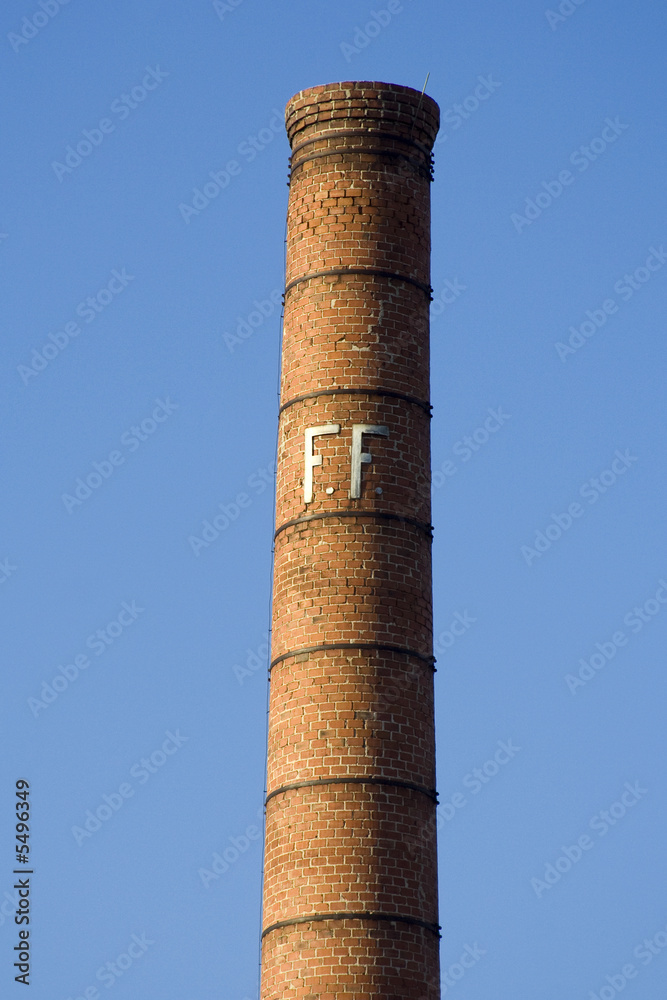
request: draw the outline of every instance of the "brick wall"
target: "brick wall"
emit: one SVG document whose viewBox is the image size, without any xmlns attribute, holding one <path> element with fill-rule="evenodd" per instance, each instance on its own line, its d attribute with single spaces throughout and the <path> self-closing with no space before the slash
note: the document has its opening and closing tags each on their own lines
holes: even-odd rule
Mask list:
<svg viewBox="0 0 667 1000">
<path fill-rule="evenodd" d="M 435 815 L 430 510 L 429 304 L 431 151 L 438 125 L 438 105 L 408 87 L 349 81 L 299 92 L 286 106 L 286 126 L 292 147 L 278 459 L 262 960 L 262 1000 L 436 1000 L 439 996 Z M 357 452 L 371 456 L 360 464 L 359 490 L 352 486 L 353 425 L 384 429 L 355 439 Z M 306 438 L 306 428 L 336 427 L 339 431 Z M 304 493 L 307 465 L 311 467 L 312 495 Z"/>
</svg>

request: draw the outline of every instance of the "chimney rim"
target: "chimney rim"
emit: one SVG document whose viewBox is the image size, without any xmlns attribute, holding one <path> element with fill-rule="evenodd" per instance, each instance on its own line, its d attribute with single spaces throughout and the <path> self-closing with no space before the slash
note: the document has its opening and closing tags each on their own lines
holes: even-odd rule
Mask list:
<svg viewBox="0 0 667 1000">
<path fill-rule="evenodd" d="M 374 81 L 343 81 L 317 85 L 300 90 L 289 99 L 285 107 L 285 123 L 291 146 L 297 134 L 306 130 L 315 130 L 326 122 L 341 127 L 359 122 L 359 130 L 366 130 L 370 121 L 418 129 L 426 140 L 424 144 L 432 147 L 439 128 L 440 110 L 436 101 L 426 93 L 405 85 Z"/>
</svg>

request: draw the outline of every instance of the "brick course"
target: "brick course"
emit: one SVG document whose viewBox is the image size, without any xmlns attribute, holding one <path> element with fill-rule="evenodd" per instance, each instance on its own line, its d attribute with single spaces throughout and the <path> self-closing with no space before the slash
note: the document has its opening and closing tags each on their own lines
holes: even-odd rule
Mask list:
<svg viewBox="0 0 667 1000">
<path fill-rule="evenodd" d="M 429 343 L 430 201 L 431 152 L 440 117 L 434 101 L 410 89 L 381 83 L 347 82 L 300 91 L 286 106 L 286 124 L 292 150 L 288 224 L 277 487 L 262 958 L 262 1000 L 439 1000 L 438 963 L 430 523 Z M 351 496 L 352 427 L 356 424 L 385 427 L 389 433 L 364 435 L 360 449 L 373 457 L 361 465 L 361 496 Z M 338 424 L 339 433 L 315 436 L 311 452 L 323 460 L 312 468 L 312 499 L 304 499 L 306 428 Z"/>
</svg>

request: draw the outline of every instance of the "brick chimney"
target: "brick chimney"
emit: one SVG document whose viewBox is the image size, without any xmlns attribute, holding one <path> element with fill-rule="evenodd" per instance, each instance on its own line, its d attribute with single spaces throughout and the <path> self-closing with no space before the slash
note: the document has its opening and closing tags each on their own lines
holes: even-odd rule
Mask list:
<svg viewBox="0 0 667 1000">
<path fill-rule="evenodd" d="M 436 850 L 431 571 L 429 349 L 431 152 L 440 120 L 436 103 L 412 88 L 372 82 L 345 82 L 311 88 L 294 95 L 285 109 L 291 156 L 277 482 L 262 951 L 262 1000 L 436 1000 L 440 997 Z"/>
</svg>

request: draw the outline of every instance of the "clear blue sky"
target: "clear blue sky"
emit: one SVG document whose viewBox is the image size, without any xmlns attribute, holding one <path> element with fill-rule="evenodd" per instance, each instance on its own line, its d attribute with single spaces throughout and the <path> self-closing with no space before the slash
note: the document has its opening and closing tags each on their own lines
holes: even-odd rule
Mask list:
<svg viewBox="0 0 667 1000">
<path fill-rule="evenodd" d="M 665 333 L 667 273 L 664 8 L 610 0 L 573 3 L 517 2 L 229 2 L 16 0 L 0 13 L 2 120 L 0 263 L 3 287 L 1 603 L 3 639 L 0 980 L 3 996 L 24 995 L 13 979 L 13 782 L 32 783 L 32 1000 L 105 996 L 162 1000 L 255 1000 L 257 992 L 267 682 L 266 678 L 280 318 L 288 146 L 281 118 L 288 97 L 310 85 L 354 78 L 428 87 L 443 112 L 433 189 L 433 490 L 442 958 L 447 996 L 508 998 L 664 1000 L 667 969 L 665 726 L 667 603 L 665 533 Z M 465 946 L 485 952 L 457 982 Z"/>
</svg>

